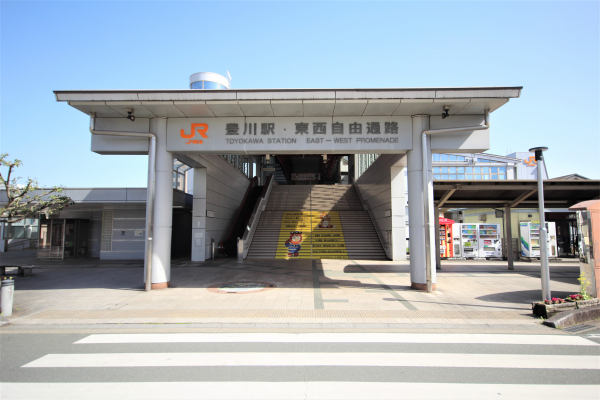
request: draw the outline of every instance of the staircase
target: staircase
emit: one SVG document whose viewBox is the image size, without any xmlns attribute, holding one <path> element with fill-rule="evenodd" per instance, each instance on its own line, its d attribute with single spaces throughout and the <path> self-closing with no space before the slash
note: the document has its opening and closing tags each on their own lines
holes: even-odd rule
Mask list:
<svg viewBox="0 0 600 400">
<path fill-rule="evenodd" d="M 268 173 L 274 175 L 274 178 L 278 185 L 288 185 L 288 181 L 286 177 L 285 173 L 279 159 L 275 157 L 273 165 L 274 169 L 275 168 L 274 172 Z"/>
<path fill-rule="evenodd" d="M 317 185 L 313 186 L 303 185 L 278 185 L 273 187 L 265 210 L 262 214 L 248 253 L 248 259 L 300 258 L 319 259 L 327 258 L 348 259 L 383 260 L 387 259 L 369 215 L 363 208 L 353 185 Z M 286 246 L 286 241 L 292 238 L 291 232 L 303 232 L 299 251 L 294 252 L 293 247 Z"/>
</svg>

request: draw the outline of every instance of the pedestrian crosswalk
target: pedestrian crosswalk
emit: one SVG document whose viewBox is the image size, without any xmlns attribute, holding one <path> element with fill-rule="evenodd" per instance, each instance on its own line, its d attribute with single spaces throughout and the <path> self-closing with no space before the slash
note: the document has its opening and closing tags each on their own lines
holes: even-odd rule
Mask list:
<svg viewBox="0 0 600 400">
<path fill-rule="evenodd" d="M 61 351 L 42 355 L 19 365 L 18 379 L 0 384 L 1 399 L 320 399 L 546 399 L 600 399 L 600 345 L 583 337 L 568 335 L 377 333 L 142 333 L 138 334 L 92 334 L 69 342 Z"/>
</svg>

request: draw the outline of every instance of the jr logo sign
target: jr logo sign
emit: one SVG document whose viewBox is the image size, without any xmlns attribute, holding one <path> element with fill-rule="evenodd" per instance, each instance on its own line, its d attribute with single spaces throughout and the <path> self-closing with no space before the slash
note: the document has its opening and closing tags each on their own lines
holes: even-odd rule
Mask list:
<svg viewBox="0 0 600 400">
<path fill-rule="evenodd" d="M 529 159 L 525 159 L 524 162 L 524 163 L 529 166 L 533 166 L 537 164 L 537 161 L 535 160 L 535 156 L 530 156 Z"/>
<path fill-rule="evenodd" d="M 180 136 L 185 139 L 190 139 L 185 144 L 201 144 L 204 142 L 201 140 L 193 140 L 197 133 L 203 138 L 208 139 L 207 133 L 208 129 L 208 124 L 204 123 L 191 123 L 191 132 L 188 134 L 186 134 L 184 129 L 180 129 Z"/>
</svg>

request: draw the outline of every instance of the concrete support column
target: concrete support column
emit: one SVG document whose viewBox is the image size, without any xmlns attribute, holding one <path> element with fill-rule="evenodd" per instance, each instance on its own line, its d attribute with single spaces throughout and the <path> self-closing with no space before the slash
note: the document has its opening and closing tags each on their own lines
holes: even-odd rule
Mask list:
<svg viewBox="0 0 600 400">
<path fill-rule="evenodd" d="M 426 256 L 424 214 L 423 160 L 422 155 L 422 131 L 430 129 L 429 116 L 415 115 L 412 119 L 412 137 L 413 149 L 407 152 L 409 206 L 410 263 L 411 288 L 422 290 L 427 290 Z M 434 227 L 432 223 L 430 234 L 431 242 L 429 247 L 432 263 L 435 263 L 435 238 Z M 435 268 L 431 268 L 432 289 L 436 288 L 436 279 Z M 431 163 L 429 163 L 430 169 L 426 173 L 430 182 L 432 179 Z M 431 222 L 434 217 L 433 208 L 429 208 Z M 431 150 L 428 148 L 428 156 L 431 160 Z"/>
<path fill-rule="evenodd" d="M 436 207 L 433 209 L 435 210 L 434 214 L 435 232 L 435 241 L 436 245 L 435 246 L 436 256 L 435 261 L 436 269 L 440 269 L 441 271 L 441 256 L 440 252 L 441 248 L 440 243 L 440 225 L 439 221 L 440 209 Z"/>
<path fill-rule="evenodd" d="M 391 166 L 391 198 L 392 228 L 392 257 L 393 261 L 403 261 L 407 259 L 406 250 L 407 241 L 406 220 L 406 201 L 405 170 L 405 166 Z"/>
<path fill-rule="evenodd" d="M 514 270 L 513 250 L 512 245 L 512 235 L 511 212 L 511 208 L 506 206 L 504 211 L 505 225 L 505 230 L 506 244 L 507 248 L 506 249 L 507 253 L 508 267 L 509 270 Z"/>
<path fill-rule="evenodd" d="M 154 226 L 153 230 L 154 234 L 152 258 L 152 289 L 160 289 L 169 287 L 170 280 L 171 242 L 173 203 L 173 168 L 174 158 L 172 153 L 167 152 L 166 148 L 167 126 L 167 119 L 163 118 L 155 118 L 153 124 L 157 138 L 156 165 L 156 185 L 154 219 Z"/>
<path fill-rule="evenodd" d="M 193 185 L 194 189 L 193 194 L 193 206 L 192 239 L 192 250 L 191 261 L 200 261 L 202 262 L 206 260 L 206 194 L 207 172 L 207 168 L 194 168 L 194 178 Z"/>
</svg>

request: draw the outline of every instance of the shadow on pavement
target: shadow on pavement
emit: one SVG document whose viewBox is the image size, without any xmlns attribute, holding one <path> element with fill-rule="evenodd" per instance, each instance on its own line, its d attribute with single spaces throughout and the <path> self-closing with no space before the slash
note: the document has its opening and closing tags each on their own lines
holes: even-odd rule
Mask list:
<svg viewBox="0 0 600 400">
<path fill-rule="evenodd" d="M 516 304 L 531 303 L 541 301 L 542 297 L 541 289 L 539 290 L 534 290 L 518 291 L 497 293 L 478 297 L 475 298 L 480 301 L 503 303 L 512 303 Z M 564 298 L 575 293 L 563 291 L 552 291 L 552 297 Z"/>
</svg>

